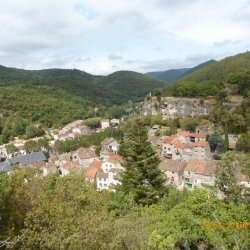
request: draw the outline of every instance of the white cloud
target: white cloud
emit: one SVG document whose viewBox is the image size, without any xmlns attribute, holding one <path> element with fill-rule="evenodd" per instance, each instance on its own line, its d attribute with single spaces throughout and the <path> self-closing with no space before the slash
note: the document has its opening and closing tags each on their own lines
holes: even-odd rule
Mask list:
<svg viewBox="0 0 250 250">
<path fill-rule="evenodd" d="M 221 57 L 225 55 L 229 55 L 249 47 L 250 27 L 250 0 L 174 0 L 62 0 L 45 0 L 41 1 L 27 0 L 0 0 L 0 64 L 29 68 L 58 67 L 77 67 L 92 73 L 105 74 L 111 72 L 115 69 L 127 69 L 141 71 L 163 69 L 167 67 L 181 67 L 199 61 L 190 59 L 194 55 L 208 59 Z M 159 42 L 158 37 L 165 37 Z M 122 56 L 119 48 L 123 48 Z M 122 34 L 122 39 L 117 38 Z M 106 30 L 110 34 L 105 34 Z"/>
</svg>

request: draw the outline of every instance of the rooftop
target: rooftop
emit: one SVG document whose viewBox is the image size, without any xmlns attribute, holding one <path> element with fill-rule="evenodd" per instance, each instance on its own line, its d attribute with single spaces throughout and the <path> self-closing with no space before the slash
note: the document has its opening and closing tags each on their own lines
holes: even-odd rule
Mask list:
<svg viewBox="0 0 250 250">
<path fill-rule="evenodd" d="M 46 158 L 43 152 L 41 151 L 37 152 L 34 152 L 26 155 L 18 156 L 11 158 L 8 160 L 10 164 L 14 164 L 18 163 L 22 165 L 23 166 L 32 165 L 30 164 L 36 163 L 42 161 L 46 161 Z"/>
<path fill-rule="evenodd" d="M 90 166 L 90 167 L 85 176 L 86 178 L 91 179 L 95 179 L 97 172 L 101 167 L 102 161 L 96 160 L 94 161 L 93 161 L 91 165 Z"/>
<path fill-rule="evenodd" d="M 176 160 L 165 160 L 161 162 L 159 166 L 160 169 L 166 171 L 174 172 L 178 173 L 179 171 L 183 171 L 185 167 L 187 164 L 184 162 Z"/>
<path fill-rule="evenodd" d="M 209 145 L 207 141 L 198 141 L 191 144 L 195 147 L 207 147 Z"/>
<path fill-rule="evenodd" d="M 201 160 L 196 159 L 192 159 L 187 165 L 185 168 L 185 171 L 190 171 L 197 174 L 209 176 L 210 175 L 214 172 L 216 166 L 216 162 L 215 161 Z"/>
</svg>

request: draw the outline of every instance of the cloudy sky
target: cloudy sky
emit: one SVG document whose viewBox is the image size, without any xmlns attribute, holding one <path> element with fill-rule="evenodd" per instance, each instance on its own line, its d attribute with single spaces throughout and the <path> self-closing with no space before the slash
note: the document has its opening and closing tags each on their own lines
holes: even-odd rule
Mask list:
<svg viewBox="0 0 250 250">
<path fill-rule="evenodd" d="M 191 67 L 210 59 L 221 59 L 225 57 L 249 50 L 250 46 L 250 0 L 103 0 L 0 0 L 0 65 L 30 69 L 53 68 L 77 68 L 93 74 L 108 74 L 118 70 L 132 70 L 140 72 L 144 72 L 184 67 Z"/>
</svg>

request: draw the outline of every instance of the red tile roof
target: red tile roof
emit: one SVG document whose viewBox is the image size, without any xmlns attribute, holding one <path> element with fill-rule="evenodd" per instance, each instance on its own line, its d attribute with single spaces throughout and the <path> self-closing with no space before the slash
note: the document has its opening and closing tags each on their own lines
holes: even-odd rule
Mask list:
<svg viewBox="0 0 250 250">
<path fill-rule="evenodd" d="M 178 134 L 181 136 L 188 137 L 190 134 L 190 132 L 188 131 L 180 131 Z"/>
<path fill-rule="evenodd" d="M 170 136 L 169 136 L 164 139 L 164 143 L 173 144 L 177 143 L 178 142 L 179 142 L 177 138 L 177 135 L 175 134 Z"/>
<path fill-rule="evenodd" d="M 95 179 L 97 173 L 100 168 L 101 170 L 101 167 L 102 161 L 96 160 L 94 161 L 93 161 L 91 165 L 90 166 L 90 167 L 85 176 L 85 178 L 91 179 Z"/>
<path fill-rule="evenodd" d="M 191 144 L 195 147 L 207 147 L 208 146 L 208 142 L 206 141 L 198 141 Z"/>
<path fill-rule="evenodd" d="M 176 144 L 175 147 L 176 148 L 182 149 L 186 148 L 190 148 L 189 147 L 187 143 L 180 142 Z"/>
<path fill-rule="evenodd" d="M 190 171 L 197 174 L 205 175 L 207 176 L 212 174 L 215 169 L 216 165 L 215 161 L 200 160 L 196 159 L 191 159 L 185 169 L 185 171 Z"/>
<path fill-rule="evenodd" d="M 189 133 L 190 137 L 201 138 L 206 138 L 207 134 L 203 133 L 190 133 L 190 135 Z"/>
<path fill-rule="evenodd" d="M 122 160 L 122 157 L 120 155 L 116 154 L 112 155 L 109 157 L 109 160 L 118 161 L 118 162 Z"/>
</svg>

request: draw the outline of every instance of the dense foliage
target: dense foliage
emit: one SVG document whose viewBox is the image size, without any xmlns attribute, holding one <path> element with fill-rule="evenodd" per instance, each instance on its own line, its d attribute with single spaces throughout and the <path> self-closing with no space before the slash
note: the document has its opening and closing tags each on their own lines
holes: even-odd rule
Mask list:
<svg viewBox="0 0 250 250">
<path fill-rule="evenodd" d="M 137 205 L 130 196 L 123 196 L 119 193 L 97 192 L 91 184 L 85 182 L 82 176 L 72 174 L 65 177 L 61 177 L 55 174 L 44 177 L 36 170 L 27 168 L 23 171 L 17 171 L 11 175 L 0 174 L 0 246 L 3 250 L 7 248 L 16 249 L 120 249 L 154 249 L 158 250 L 162 249 L 223 249 L 227 250 L 236 249 L 248 250 L 250 246 L 249 227 L 250 220 L 248 207 L 243 203 L 238 204 L 217 199 L 213 193 L 205 190 L 179 191 L 173 188 L 169 188 L 165 191 L 165 195 L 156 204 L 149 206 Z M 118 209 L 123 213 L 117 213 Z"/>
<path fill-rule="evenodd" d="M 163 90 L 163 94 L 167 96 L 187 96 L 191 97 L 198 96 L 216 96 L 219 92 L 219 91 L 229 87 L 234 94 L 247 95 L 247 92 L 250 88 L 250 72 L 250 51 L 245 53 L 236 55 L 237 56 L 228 57 L 218 62 L 209 65 L 198 70 L 174 83 L 167 87 Z M 229 85 L 226 86 L 227 82 Z"/>
<path fill-rule="evenodd" d="M 131 195 L 136 203 L 145 205 L 149 205 L 157 202 L 159 198 L 163 196 L 164 192 L 164 187 L 165 179 L 158 167 L 160 160 L 153 149 L 151 143 L 147 141 L 147 129 L 142 126 L 142 122 L 137 118 L 134 125 L 129 130 L 128 135 L 128 139 L 124 140 L 121 145 L 120 152 L 119 152 L 123 158 L 123 164 L 122 164 L 125 169 L 124 173 L 122 173 L 121 182 L 122 182 L 121 186 L 118 186 L 118 190 Z"/>
</svg>

